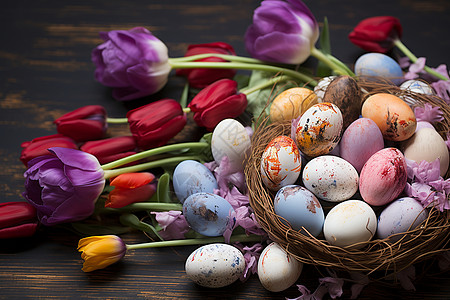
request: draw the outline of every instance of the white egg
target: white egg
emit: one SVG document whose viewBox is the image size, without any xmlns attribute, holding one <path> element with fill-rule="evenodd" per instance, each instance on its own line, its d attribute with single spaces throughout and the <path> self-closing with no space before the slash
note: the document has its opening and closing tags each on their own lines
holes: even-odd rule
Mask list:
<svg viewBox="0 0 450 300">
<path fill-rule="evenodd" d="M 444 140 L 434 128 L 423 128 L 414 133 L 414 135 L 403 143 L 403 151 L 405 158 L 419 163 L 423 160 L 429 162 L 433 162 L 438 158 L 440 162 L 440 174 L 443 178 L 449 167 L 449 152 L 446 144 Z"/>
<path fill-rule="evenodd" d="M 263 287 L 272 292 L 280 292 L 290 287 L 298 280 L 303 268 L 303 263 L 299 262 L 282 248 L 277 243 L 273 242 L 264 249 L 259 258 L 258 263 L 258 276 Z"/>
<path fill-rule="evenodd" d="M 304 186 L 320 199 L 332 202 L 339 202 L 350 199 L 358 190 L 358 182 L 359 178 L 358 173 L 354 167 L 348 162 L 340 157 L 329 155 L 323 155 L 310 160 L 305 166 L 303 171 L 302 178 Z"/>
<path fill-rule="evenodd" d="M 328 86 L 337 76 L 327 76 L 329 77 L 325 77 L 318 81 L 318 83 L 316 87 L 314 87 L 314 92 L 317 96 L 318 101 L 319 103 L 322 102 L 323 98 L 324 95 Z"/>
<path fill-rule="evenodd" d="M 250 138 L 246 129 L 241 123 L 233 119 L 223 119 L 214 129 L 211 142 L 211 148 L 214 159 L 219 164 L 224 156 L 228 157 L 230 165 L 230 170 L 233 172 L 242 171 L 244 168 L 244 160 L 250 148 L 251 144 Z"/>
<path fill-rule="evenodd" d="M 234 282 L 241 276 L 245 269 L 245 260 L 242 253 L 235 247 L 227 244 L 219 243 L 205 245 L 200 247 L 190 254 L 185 263 L 185 270 L 188 277 L 196 283 L 202 286 L 210 288 L 220 288 L 231 284 Z"/>
<path fill-rule="evenodd" d="M 325 218 L 323 230 L 326 240 L 332 245 L 343 247 L 350 246 L 353 248 L 358 249 L 365 245 L 361 242 L 366 242 L 370 240 L 376 232 L 377 226 L 377 219 L 374 211 L 368 204 L 363 201 L 357 200 L 348 200 L 340 203 L 331 209 Z"/>
<path fill-rule="evenodd" d="M 413 80 L 408 80 L 402 83 L 399 87 L 403 90 L 420 94 L 428 95 L 432 95 L 435 93 L 434 92 L 431 86 L 425 82 L 420 80 L 412 79 Z M 410 96 L 401 96 L 400 98 L 405 101 L 408 105 L 413 106 L 418 102 L 417 100 Z"/>
</svg>

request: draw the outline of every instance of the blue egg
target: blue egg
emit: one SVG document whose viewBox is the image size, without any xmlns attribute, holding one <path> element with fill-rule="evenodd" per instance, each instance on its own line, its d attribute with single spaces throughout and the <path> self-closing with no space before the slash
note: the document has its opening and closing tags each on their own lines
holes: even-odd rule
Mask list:
<svg viewBox="0 0 450 300">
<path fill-rule="evenodd" d="M 291 226 L 295 230 L 301 230 L 304 234 L 303 226 L 312 236 L 318 236 L 322 231 L 324 220 L 324 213 L 320 203 L 313 193 L 305 188 L 298 185 L 288 185 L 281 188 L 277 193 L 274 199 L 274 209 L 282 222 L 286 222 L 281 218 L 284 218 Z"/>
<path fill-rule="evenodd" d="M 232 213 L 234 210 L 229 202 L 224 198 L 214 194 L 202 192 L 190 195 L 183 203 L 183 213 L 187 222 L 194 231 L 206 236 L 221 236 L 226 230 L 228 223 L 232 221 L 230 218 Z"/>
<path fill-rule="evenodd" d="M 192 160 L 185 160 L 178 164 L 174 171 L 173 176 L 173 185 L 174 191 L 178 199 L 182 203 L 184 203 L 185 199 L 194 193 L 203 192 L 213 193 L 214 189 L 218 189 L 218 184 L 214 176 L 210 170 L 205 166 L 199 162 Z"/>
<path fill-rule="evenodd" d="M 403 79 L 403 74 L 402 70 L 400 66 L 395 60 L 388 56 L 384 54 L 378 53 L 366 53 L 358 58 L 355 64 L 355 74 L 362 77 L 367 76 L 371 77 L 374 76 L 378 76 L 391 81 L 397 85 L 401 83 Z"/>
</svg>

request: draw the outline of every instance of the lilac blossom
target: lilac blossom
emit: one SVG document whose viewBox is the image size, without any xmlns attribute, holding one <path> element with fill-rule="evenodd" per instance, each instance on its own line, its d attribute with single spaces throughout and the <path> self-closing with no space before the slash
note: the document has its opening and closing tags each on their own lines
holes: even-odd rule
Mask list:
<svg viewBox="0 0 450 300">
<path fill-rule="evenodd" d="M 245 261 L 246 262 L 246 266 L 244 271 L 240 278 L 241 281 L 244 282 L 253 274 L 257 274 L 258 266 L 258 261 L 262 251 L 265 247 L 260 243 L 256 243 L 249 247 L 238 242 L 233 245 L 242 251 L 240 252 L 243 252 Z"/>
<path fill-rule="evenodd" d="M 151 214 L 154 214 L 156 220 L 162 229 L 159 233 L 161 237 L 167 240 L 176 239 L 183 239 L 185 238 L 184 234 L 188 232 L 191 229 L 186 221 L 184 216 L 181 211 L 166 211 L 162 212 L 151 212 Z"/>
<path fill-rule="evenodd" d="M 405 79 L 409 80 L 419 78 L 420 74 L 426 73 L 424 71 L 425 64 L 426 62 L 426 58 L 422 57 L 419 57 L 415 63 L 409 65 L 409 67 L 408 71 L 404 76 Z"/>
<path fill-rule="evenodd" d="M 450 80 L 439 80 L 439 81 L 431 83 L 431 85 L 436 92 L 437 95 L 442 99 L 449 105 L 450 105 Z"/>
<path fill-rule="evenodd" d="M 429 103 L 425 103 L 423 107 L 417 106 L 414 110 L 414 111 L 417 121 L 423 121 L 428 122 L 434 124 L 432 123 L 440 122 L 444 120 L 443 113 L 438 106 L 433 106 Z"/>
<path fill-rule="evenodd" d="M 301 285 L 297 285 L 298 288 L 302 295 L 296 298 L 290 299 L 291 300 L 320 300 L 328 293 L 331 298 L 335 299 L 341 296 L 343 292 L 342 288 L 344 283 L 344 279 L 333 277 L 319 278 L 319 285 L 317 289 L 312 294 L 305 286 Z"/>
</svg>

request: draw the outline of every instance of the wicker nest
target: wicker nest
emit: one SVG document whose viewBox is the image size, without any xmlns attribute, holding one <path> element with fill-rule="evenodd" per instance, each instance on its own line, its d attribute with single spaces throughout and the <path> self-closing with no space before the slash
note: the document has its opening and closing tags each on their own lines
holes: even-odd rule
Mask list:
<svg viewBox="0 0 450 300">
<path fill-rule="evenodd" d="M 450 249 L 449 241 L 450 233 L 450 211 L 441 212 L 433 207 L 429 208 L 429 217 L 416 228 L 409 231 L 402 238 L 395 242 L 375 238 L 367 242 L 361 248 L 353 247 L 341 247 L 330 245 L 322 235 L 318 237 L 302 233 L 281 222 L 274 210 L 273 201 L 275 193 L 266 188 L 262 180 L 260 172 L 260 160 L 267 144 L 274 138 L 280 135 L 290 135 L 291 127 L 290 122 L 282 123 L 269 123 L 267 119 L 263 119 L 254 133 L 252 139 L 252 152 L 246 164 L 245 172 L 250 198 L 250 204 L 254 211 L 261 226 L 269 235 L 271 239 L 279 244 L 289 253 L 303 263 L 332 268 L 336 270 L 355 271 L 371 274 L 375 271 L 383 271 L 387 274 L 398 272 L 416 263 L 427 260 L 440 253 Z M 427 102 L 435 106 L 440 106 L 446 119 L 437 125 L 437 130 L 445 140 L 450 126 L 450 108 L 443 100 L 436 96 L 429 97 L 424 95 L 406 92 L 394 86 L 367 81 L 358 84 L 367 92 L 362 101 L 372 94 L 382 92 L 398 95 L 412 96 L 419 101 L 417 106 Z M 334 204 L 321 201 L 325 214 Z M 446 177 L 450 176 L 448 171 Z"/>
</svg>

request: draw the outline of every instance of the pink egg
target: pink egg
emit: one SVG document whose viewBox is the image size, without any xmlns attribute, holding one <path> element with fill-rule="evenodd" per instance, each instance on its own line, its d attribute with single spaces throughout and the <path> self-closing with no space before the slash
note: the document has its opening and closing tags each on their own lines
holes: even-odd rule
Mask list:
<svg viewBox="0 0 450 300">
<path fill-rule="evenodd" d="M 403 190 L 406 184 L 407 178 L 407 168 L 405 159 L 401 151 L 395 148 L 385 148 L 372 155 L 366 162 L 361 171 L 359 183 L 359 191 L 364 201 L 371 205 L 378 206 L 386 204 L 394 200 Z"/>
<path fill-rule="evenodd" d="M 384 148 L 384 143 L 383 136 L 379 128 L 373 120 L 366 118 L 360 118 L 351 123 L 344 133 L 339 144 L 340 156 L 347 161 L 352 164 L 359 173 L 367 160 L 376 152 Z"/>
</svg>

